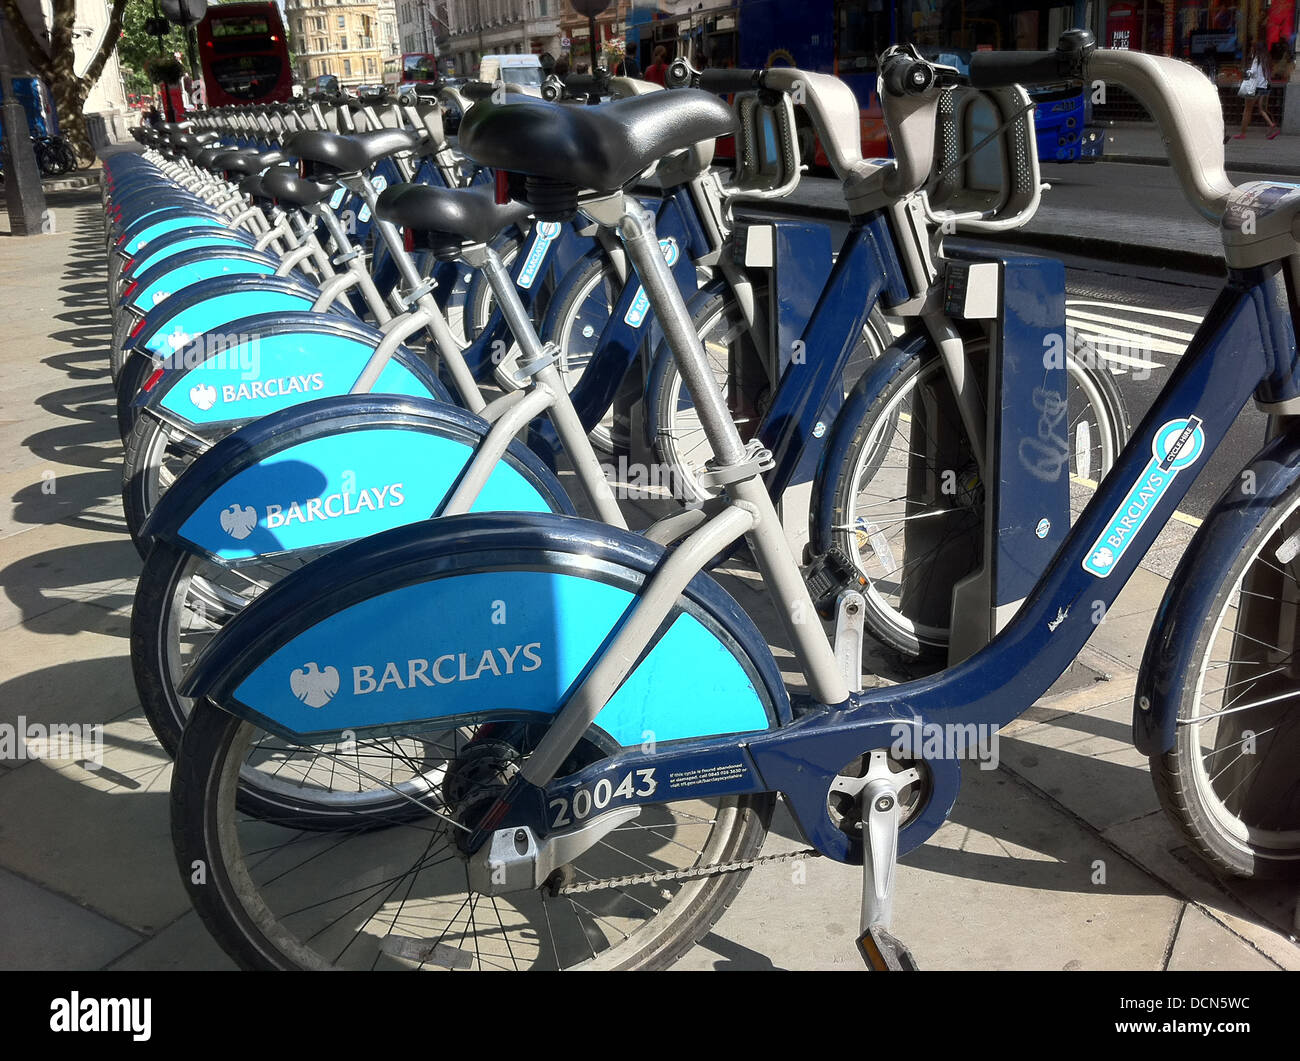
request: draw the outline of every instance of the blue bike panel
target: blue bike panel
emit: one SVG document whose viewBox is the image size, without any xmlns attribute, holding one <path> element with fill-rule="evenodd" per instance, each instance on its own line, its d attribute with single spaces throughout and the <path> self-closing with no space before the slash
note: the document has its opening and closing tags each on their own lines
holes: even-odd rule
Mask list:
<svg viewBox="0 0 1300 1061">
<path fill-rule="evenodd" d="M 260 334 L 214 354 L 198 365 L 169 367 L 157 385 L 142 396 L 147 404 L 157 403 L 161 411 L 194 425 L 257 418 L 309 399 L 349 393 L 373 350 L 373 345 L 345 335 L 289 332 L 271 335 Z M 373 392 L 435 398 L 432 388 L 394 356 L 381 374 Z"/>
<path fill-rule="evenodd" d="M 380 427 L 329 436 L 294 445 L 240 472 L 214 489 L 179 529 L 181 539 L 227 563 L 265 554 L 338 544 L 435 515 L 474 453 L 465 441 L 423 432 Z M 532 483 L 503 460 L 497 463 L 472 511 L 549 511 L 549 505 Z"/>
<path fill-rule="evenodd" d="M 556 513 L 486 513 L 424 521 L 360 540 L 284 578 L 227 624 L 197 661 L 180 689 L 184 696 L 209 696 L 236 713 L 287 734 L 282 716 L 317 738 L 339 733 L 339 728 L 384 727 L 390 718 L 444 720 L 460 709 L 516 719 L 551 714 L 641 587 L 663 562 L 665 549 L 629 532 Z M 644 659 L 597 723 L 613 737 L 637 745 L 721 732 L 729 725 L 749 732 L 787 723 L 792 714 L 781 676 L 760 632 L 736 602 L 707 575 L 692 579 L 662 629 L 673 628 Z M 328 678 L 331 666 L 341 682 L 334 695 L 312 697 L 327 713 L 309 705 L 302 682 Z M 479 680 L 478 696 L 446 687 Z M 436 676 L 431 668 L 446 654 Z"/>
<path fill-rule="evenodd" d="M 631 591 L 579 575 L 551 571 L 490 571 L 458 575 L 402 588 L 362 602 L 328 617 L 269 656 L 234 690 L 234 699 L 286 731 L 308 733 L 498 713 L 551 716 L 559 708 L 634 600 Z M 749 675 L 727 648 L 693 616 L 681 613 L 597 716 L 595 723 L 621 746 L 768 728 L 768 715 Z"/>
<path fill-rule="evenodd" d="M 123 275 L 132 278 L 143 276 L 145 271 L 176 254 L 196 249 L 212 248 L 214 254 L 218 254 L 223 246 L 235 245 L 252 247 L 252 242 L 244 238 L 238 233 L 221 229 L 206 229 L 194 235 L 178 239 L 168 239 L 159 242 L 156 248 L 151 247 L 134 259 Z"/>
<path fill-rule="evenodd" d="M 186 306 L 171 308 L 174 304 L 164 303 L 146 315 L 146 324 L 137 344 L 160 358 L 183 352 L 207 333 L 220 333 L 225 343 L 238 338 L 240 319 L 262 314 L 311 310 L 316 296 L 311 290 L 292 291 L 244 290 L 221 292 Z"/>
<path fill-rule="evenodd" d="M 144 226 L 142 230 L 128 237 L 118 249 L 133 257 L 154 240 L 173 232 L 189 229 L 224 229 L 225 225 L 221 220 L 210 217 L 198 217 L 188 214 L 165 218 Z"/>
<path fill-rule="evenodd" d="M 276 266 L 269 260 L 257 258 L 236 258 L 213 252 L 171 267 L 165 265 L 150 278 L 141 273 L 140 283 L 129 299 L 124 300 L 126 305 L 143 308 L 146 312 L 177 292 L 193 284 L 219 276 L 244 275 L 272 275 Z"/>
</svg>

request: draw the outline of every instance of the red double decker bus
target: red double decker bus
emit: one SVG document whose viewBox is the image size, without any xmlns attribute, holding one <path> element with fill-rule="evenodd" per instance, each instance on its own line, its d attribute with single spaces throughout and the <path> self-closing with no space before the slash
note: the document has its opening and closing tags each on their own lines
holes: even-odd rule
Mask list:
<svg viewBox="0 0 1300 1061">
<path fill-rule="evenodd" d="M 285 101 L 291 97 L 292 73 L 285 30 L 278 6 L 273 2 L 221 3 L 210 7 L 196 30 L 207 106 L 216 106 Z"/>
</svg>

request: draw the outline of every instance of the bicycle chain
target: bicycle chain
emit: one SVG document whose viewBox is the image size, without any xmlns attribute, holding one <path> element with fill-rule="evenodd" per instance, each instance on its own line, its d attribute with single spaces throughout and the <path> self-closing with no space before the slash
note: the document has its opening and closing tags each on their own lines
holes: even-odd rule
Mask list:
<svg viewBox="0 0 1300 1061">
<path fill-rule="evenodd" d="M 820 851 L 810 848 L 749 859 L 687 868 L 681 870 L 639 874 L 567 884 L 556 888 L 553 894 L 558 896 L 672 881 L 686 881 L 800 859 L 821 857 Z"/>
</svg>

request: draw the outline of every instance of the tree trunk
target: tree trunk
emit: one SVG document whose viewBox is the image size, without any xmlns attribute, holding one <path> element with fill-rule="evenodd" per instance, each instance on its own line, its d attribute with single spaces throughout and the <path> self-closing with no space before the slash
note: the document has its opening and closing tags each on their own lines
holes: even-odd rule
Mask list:
<svg viewBox="0 0 1300 1061">
<path fill-rule="evenodd" d="M 51 87 L 51 93 L 59 118 L 60 133 L 76 153 L 80 164 L 86 166 L 95 159 L 96 153 L 83 112 L 89 86 L 80 78 L 55 79 Z"/>
<path fill-rule="evenodd" d="M 72 34 L 75 22 L 76 0 L 53 0 L 48 51 L 25 21 L 14 0 L 0 0 L 6 20 L 36 73 L 50 90 L 58 116 L 61 133 L 77 154 L 82 165 L 87 165 L 97 157 L 83 113 L 86 99 L 99 78 L 120 37 L 125 0 L 113 0 L 105 33 L 83 77 L 75 75 L 75 52 Z"/>
</svg>

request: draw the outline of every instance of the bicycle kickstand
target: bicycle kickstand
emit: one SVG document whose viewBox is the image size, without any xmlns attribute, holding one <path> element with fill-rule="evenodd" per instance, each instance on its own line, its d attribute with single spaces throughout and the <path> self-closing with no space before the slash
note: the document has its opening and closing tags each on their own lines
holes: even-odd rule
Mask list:
<svg viewBox="0 0 1300 1061">
<path fill-rule="evenodd" d="M 863 845 L 863 885 L 860 935 L 856 944 L 869 969 L 875 971 L 917 971 L 917 966 L 911 953 L 901 941 L 889 932 L 896 874 L 899 820 L 899 806 L 896 787 L 887 776 L 882 776 L 872 768 L 861 790 Z M 878 750 L 872 754 L 873 768 L 877 757 L 884 759 L 888 754 Z"/>
</svg>

